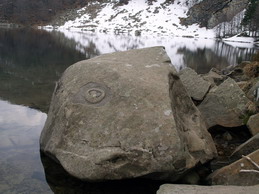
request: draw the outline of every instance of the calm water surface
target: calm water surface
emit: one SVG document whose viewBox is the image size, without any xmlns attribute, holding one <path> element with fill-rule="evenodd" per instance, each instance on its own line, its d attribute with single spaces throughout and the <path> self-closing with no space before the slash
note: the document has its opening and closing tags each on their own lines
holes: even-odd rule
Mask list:
<svg viewBox="0 0 259 194">
<path fill-rule="evenodd" d="M 231 45 L 211 40 L 201 39 L 197 40 L 182 38 L 160 37 L 134 37 L 126 35 L 114 35 L 62 32 L 49 32 L 23 29 L 21 30 L 0 30 L 0 193 L 90 193 L 96 194 L 113 193 L 153 193 L 158 189 L 159 183 L 139 180 L 135 181 L 127 181 L 122 183 L 112 182 L 97 184 L 82 183 L 67 175 L 61 167 L 39 153 L 39 137 L 47 116 L 47 113 L 55 83 L 60 77 L 65 69 L 70 65 L 78 61 L 106 53 L 144 47 L 161 45 L 165 46 L 174 66 L 179 70 L 187 66 L 191 67 L 200 73 L 206 73 L 213 67 L 221 69 L 230 65 L 234 65 L 243 60 L 249 60 L 252 54 L 259 50 L 251 45 Z"/>
</svg>

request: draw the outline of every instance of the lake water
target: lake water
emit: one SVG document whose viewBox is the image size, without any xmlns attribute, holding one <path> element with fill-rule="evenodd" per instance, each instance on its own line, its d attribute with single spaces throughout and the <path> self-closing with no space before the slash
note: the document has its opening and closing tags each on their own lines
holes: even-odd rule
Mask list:
<svg viewBox="0 0 259 194">
<path fill-rule="evenodd" d="M 48 32 L 44 31 L 20 29 L 12 30 L 1 30 L 0 31 L 0 193 L 65 193 L 91 193 L 95 194 L 114 193 L 155 193 L 160 183 L 140 180 L 133 181 L 92 184 L 80 182 L 67 175 L 61 167 L 39 153 L 39 137 L 45 121 L 52 93 L 56 82 L 68 66 L 78 61 L 94 57 L 101 54 L 117 51 L 161 45 L 165 46 L 174 66 L 179 70 L 187 66 L 192 68 L 201 73 L 206 73 L 213 67 L 221 69 L 231 65 L 235 65 L 242 60 L 248 60 L 259 49 L 247 44 L 235 45 L 231 45 L 207 39 L 192 39 L 176 37 L 157 37 L 153 36 L 143 37 L 138 37 L 126 35 L 112 35 L 85 33 L 65 32 Z M 44 172 L 43 164 L 46 167 Z"/>
</svg>

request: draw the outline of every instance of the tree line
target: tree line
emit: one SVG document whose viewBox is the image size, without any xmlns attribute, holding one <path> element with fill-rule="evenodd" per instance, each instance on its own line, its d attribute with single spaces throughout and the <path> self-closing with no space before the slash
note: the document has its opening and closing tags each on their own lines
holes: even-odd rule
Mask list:
<svg viewBox="0 0 259 194">
<path fill-rule="evenodd" d="M 216 31 L 218 37 L 225 37 L 232 36 L 237 34 L 242 33 L 242 36 L 247 36 L 258 37 L 259 35 L 259 0 L 249 0 L 249 2 L 247 8 L 235 16 L 231 21 L 227 22 L 223 22 L 215 27 Z"/>
</svg>

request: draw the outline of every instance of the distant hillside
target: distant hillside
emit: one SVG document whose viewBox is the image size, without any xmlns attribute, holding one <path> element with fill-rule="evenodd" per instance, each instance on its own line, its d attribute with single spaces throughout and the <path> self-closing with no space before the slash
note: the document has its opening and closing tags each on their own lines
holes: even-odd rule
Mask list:
<svg viewBox="0 0 259 194">
<path fill-rule="evenodd" d="M 84 31 L 94 31 L 122 33 L 136 33 L 137 36 L 142 33 L 169 34 L 175 36 L 200 37 L 212 37 L 212 30 L 214 35 L 223 37 L 228 36 L 235 35 L 241 32 L 250 31 L 253 36 L 259 36 L 259 0 L 156 0 L 0 0 L 0 23 L 7 22 L 16 23 L 26 25 L 37 25 L 43 26 L 48 24 L 51 27 L 58 29 L 66 29 Z"/>
<path fill-rule="evenodd" d="M 86 5 L 89 0 L 0 0 L 0 22 L 9 22 L 21 24 L 25 25 L 42 24 L 46 23 L 50 21 L 59 13 L 69 9 L 76 8 Z"/>
</svg>

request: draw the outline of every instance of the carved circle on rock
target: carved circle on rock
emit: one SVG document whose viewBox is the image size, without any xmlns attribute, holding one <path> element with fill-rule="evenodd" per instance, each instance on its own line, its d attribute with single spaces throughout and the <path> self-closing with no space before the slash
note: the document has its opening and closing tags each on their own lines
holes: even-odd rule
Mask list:
<svg viewBox="0 0 259 194">
<path fill-rule="evenodd" d="M 85 100 L 86 100 L 90 103 L 96 104 L 97 103 L 102 101 L 105 97 L 105 91 L 101 90 L 103 89 L 96 88 L 92 88 L 88 90 L 87 89 L 87 93 L 86 91 L 84 98 L 85 96 Z"/>
<path fill-rule="evenodd" d="M 91 82 L 88 83 L 80 88 L 79 92 L 74 96 L 73 101 L 75 103 L 79 103 L 91 105 L 96 106 L 102 106 L 108 102 L 110 101 L 111 97 L 112 97 L 110 88 L 109 88 L 105 85 L 101 83 Z"/>
</svg>

